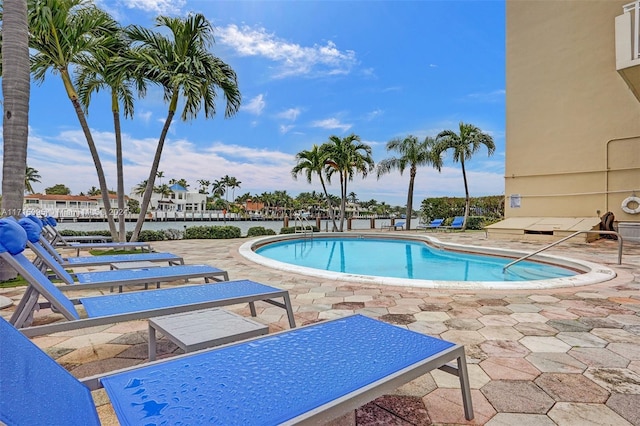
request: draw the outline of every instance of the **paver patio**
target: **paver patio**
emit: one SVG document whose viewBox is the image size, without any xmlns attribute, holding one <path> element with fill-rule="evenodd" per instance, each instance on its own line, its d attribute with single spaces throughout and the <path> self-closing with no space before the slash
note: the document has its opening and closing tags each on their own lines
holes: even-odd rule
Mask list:
<svg viewBox="0 0 640 426">
<path fill-rule="evenodd" d="M 395 287 L 321 279 L 270 269 L 252 263 L 238 254 L 238 248 L 246 239 L 233 240 L 187 240 L 152 243 L 157 251 L 170 251 L 184 257 L 187 263 L 207 263 L 228 271 L 232 279 L 250 279 L 289 290 L 297 323 L 301 325 L 356 312 L 414 330 L 466 345 L 475 414 L 474 421 L 465 421 L 457 380 L 436 371 L 397 389 L 394 394 L 382 397 L 335 421 L 332 425 L 408 425 L 453 424 L 520 425 L 640 425 L 640 247 L 640 243 L 624 243 L 623 265 L 617 265 L 617 242 L 602 240 L 587 244 L 577 241 L 563 243 L 547 252 L 603 264 L 615 270 L 618 276 L 609 282 L 583 287 L 537 290 L 468 290 Z M 145 362 L 147 354 L 147 327 L 146 320 L 33 338 L 35 342 L 78 378 Z M 487 240 L 483 232 L 436 234 L 438 239 L 459 243 L 533 251 L 544 245 L 539 242 L 514 242 Z M 268 324 L 271 332 L 289 328 L 282 309 L 259 304 L 257 321 Z M 103 424 L 117 424 L 105 395 L 99 390 L 94 395 Z M 164 339 L 158 341 L 159 358 L 181 352 L 176 346 Z M 18 301 L 24 288 L 0 290 L 0 294 Z M 37 323 L 50 322 L 51 312 L 44 310 L 36 314 Z M 249 316 L 248 306 L 233 306 L 230 310 Z M 0 311 L 2 317 L 9 318 L 12 307 Z"/>
</svg>

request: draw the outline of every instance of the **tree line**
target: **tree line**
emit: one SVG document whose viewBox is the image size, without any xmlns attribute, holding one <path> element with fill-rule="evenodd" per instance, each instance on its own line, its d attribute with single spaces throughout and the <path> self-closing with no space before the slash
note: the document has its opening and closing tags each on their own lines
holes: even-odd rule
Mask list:
<svg viewBox="0 0 640 426">
<path fill-rule="evenodd" d="M 327 200 L 327 207 L 331 215 L 334 230 L 343 231 L 348 193 L 348 182 L 353 180 L 355 175 L 360 174 L 364 178 L 375 170 L 378 178 L 396 169 L 402 174 L 405 170 L 409 171 L 409 186 L 407 192 L 406 215 L 406 229 L 411 229 L 411 220 L 413 213 L 413 196 L 418 167 L 423 166 L 431 166 L 440 172 L 443 164 L 443 156 L 446 151 L 453 151 L 452 160 L 461 164 L 465 193 L 464 223 L 462 229 L 466 229 L 470 211 L 470 197 L 465 164 L 483 145 L 491 156 L 495 150 L 495 145 L 491 136 L 472 124 L 460 122 L 458 132 L 451 130 L 443 130 L 435 138 L 428 136 L 421 140 L 417 136 L 409 135 L 404 138 L 397 138 L 387 142 L 386 149 L 394 155 L 379 162 L 376 166 L 372 158 L 372 150 L 369 145 L 362 143 L 358 135 L 352 134 L 346 137 L 330 136 L 328 141 L 320 145 L 314 144 L 311 149 L 301 151 L 296 155 L 297 163 L 291 171 L 293 178 L 303 174 L 310 184 L 314 176 L 317 176 Z M 340 187 L 340 215 L 337 221 L 333 216 L 333 206 L 325 185 L 338 175 Z"/>
</svg>

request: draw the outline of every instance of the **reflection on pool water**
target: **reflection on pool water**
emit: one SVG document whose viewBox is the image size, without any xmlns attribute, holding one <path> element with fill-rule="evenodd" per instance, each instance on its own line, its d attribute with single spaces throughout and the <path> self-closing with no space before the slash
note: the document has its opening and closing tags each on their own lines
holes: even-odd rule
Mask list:
<svg viewBox="0 0 640 426">
<path fill-rule="evenodd" d="M 399 239 L 353 238 L 302 238 L 271 243 L 254 250 L 257 254 L 277 261 L 304 267 L 349 274 L 428 280 L 459 281 L 530 281 L 573 276 L 577 274 L 574 270 L 539 262 L 526 261 L 520 262 L 503 272 L 503 267 L 514 259 L 509 258 L 475 254 L 440 249 L 430 246 L 424 242 Z"/>
</svg>

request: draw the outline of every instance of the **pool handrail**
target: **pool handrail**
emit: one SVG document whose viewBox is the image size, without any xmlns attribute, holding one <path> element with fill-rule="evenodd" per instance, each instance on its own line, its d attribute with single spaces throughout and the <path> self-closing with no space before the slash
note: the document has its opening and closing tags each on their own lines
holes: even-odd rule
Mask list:
<svg viewBox="0 0 640 426">
<path fill-rule="evenodd" d="M 587 233 L 593 233 L 609 235 L 616 235 L 618 243 L 618 265 L 622 264 L 622 257 L 623 239 L 621 235 L 615 231 L 597 230 L 581 230 L 575 232 L 540 249 L 536 251 L 521 257 L 511 262 L 503 267 L 503 274 L 511 266 L 522 261 L 527 259 L 539 253 L 557 245 L 562 242 L 563 242 L 580 234 Z"/>
</svg>

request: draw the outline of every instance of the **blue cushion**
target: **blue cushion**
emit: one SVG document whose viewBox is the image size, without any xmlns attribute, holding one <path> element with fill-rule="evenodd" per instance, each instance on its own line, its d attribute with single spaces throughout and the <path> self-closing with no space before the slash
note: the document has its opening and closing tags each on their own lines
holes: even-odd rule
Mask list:
<svg viewBox="0 0 640 426">
<path fill-rule="evenodd" d="M 4 218 L 0 220 L 0 252 L 8 252 L 13 255 L 21 253 L 25 248 L 27 240 L 27 235 L 25 230 L 18 223 L 15 219 Z"/>
<path fill-rule="evenodd" d="M 37 224 L 38 224 L 41 229 L 44 225 L 41 219 L 34 215 L 28 215 L 27 218 L 31 220 Z"/>
<path fill-rule="evenodd" d="M 48 216 L 44 218 L 50 226 L 54 227 L 57 226 L 57 222 L 55 218 L 51 216 Z"/>
<path fill-rule="evenodd" d="M 38 242 L 40 238 L 42 228 L 35 222 L 30 218 L 21 218 L 18 222 L 22 228 L 26 231 L 28 241 L 33 242 Z"/>
</svg>

